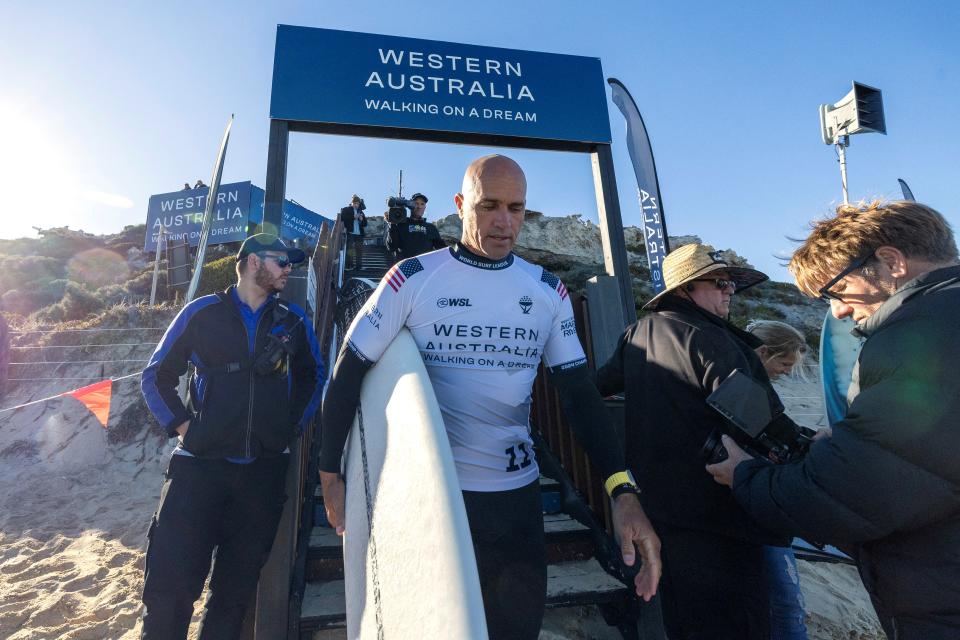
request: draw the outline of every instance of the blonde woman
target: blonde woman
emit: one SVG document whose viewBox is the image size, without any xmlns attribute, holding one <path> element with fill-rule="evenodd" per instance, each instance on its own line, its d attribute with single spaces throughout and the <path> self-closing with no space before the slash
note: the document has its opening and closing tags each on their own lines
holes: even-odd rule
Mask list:
<svg viewBox="0 0 960 640">
<path fill-rule="evenodd" d="M 770 604 L 771 640 L 806 640 L 807 636 L 804 621 L 805 615 L 803 597 L 800 589 L 796 560 L 791 547 L 768 546 L 763 549 Z M 755 349 L 771 381 L 785 375 L 802 375 L 802 368 L 807 352 L 807 346 L 803 334 L 791 325 L 773 320 L 754 320 L 747 325 L 746 330 L 762 340 L 763 345 Z"/>
</svg>

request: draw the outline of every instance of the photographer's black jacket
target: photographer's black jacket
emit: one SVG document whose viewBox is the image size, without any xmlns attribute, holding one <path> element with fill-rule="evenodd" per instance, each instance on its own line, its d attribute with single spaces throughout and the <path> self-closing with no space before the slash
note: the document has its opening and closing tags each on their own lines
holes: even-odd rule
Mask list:
<svg viewBox="0 0 960 640">
<path fill-rule="evenodd" d="M 342 207 L 340 212 L 340 216 L 344 226 L 344 230 L 349 234 L 353 233 L 354 224 L 356 217 L 352 206 Z M 359 220 L 359 236 L 365 236 L 365 231 L 367 224 L 366 214 Z M 359 209 L 359 213 L 363 214 L 363 209 Z"/>
<path fill-rule="evenodd" d="M 388 248 L 395 256 L 399 260 L 417 256 L 427 252 L 446 247 L 435 225 L 421 220 L 415 221 L 407 217 L 404 221 L 390 225 L 389 231 Z"/>
<path fill-rule="evenodd" d="M 779 531 L 832 543 L 851 553 L 858 563 L 861 576 L 890 638 L 934 640 L 960 638 L 960 376 L 960 335 L 957 328 L 960 315 L 960 266 L 931 271 L 904 285 L 859 327 L 866 338 L 853 379 L 859 388 L 843 421 L 833 428 L 833 437 L 815 442 L 803 462 L 774 468 L 750 461 L 736 466 L 733 494 L 753 516 Z"/>
<path fill-rule="evenodd" d="M 648 517 L 674 526 L 715 533 L 746 542 L 786 545 L 787 538 L 771 534 L 757 525 L 735 500 L 728 488 L 717 484 L 706 471 L 701 449 L 713 429 L 724 426 L 724 419 L 704 401 L 707 397 L 737 368 L 769 388 L 773 416 L 783 409 L 755 350 L 760 340 L 689 301 L 669 295 L 654 310 L 626 329 L 609 361 L 597 372 L 597 386 L 603 395 L 625 391 L 625 428 L 626 460 L 642 491 L 640 498 Z"/>
<path fill-rule="evenodd" d="M 317 408 L 325 378 L 318 344 L 303 310 L 292 304 L 269 297 L 259 317 L 253 342 L 237 305 L 241 304 L 233 286 L 226 291 L 196 299 L 182 309 L 163 336 L 141 377 L 141 388 L 148 407 L 170 437 L 176 436 L 175 429 L 186 420 L 192 420 L 182 446 L 190 453 L 201 458 L 247 458 L 280 454 L 288 447 L 298 428 L 303 426 Z M 289 335 L 292 351 L 269 376 L 256 373 L 252 367 L 257 355 L 265 351 L 271 331 L 276 335 Z M 178 380 L 187 370 L 188 361 L 196 367 L 196 374 L 191 378 L 189 410 L 177 395 Z"/>
</svg>

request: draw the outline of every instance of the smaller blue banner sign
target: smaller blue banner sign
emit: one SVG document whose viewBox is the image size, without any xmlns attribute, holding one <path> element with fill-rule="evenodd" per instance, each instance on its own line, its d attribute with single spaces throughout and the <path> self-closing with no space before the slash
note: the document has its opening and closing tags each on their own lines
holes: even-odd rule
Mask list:
<svg viewBox="0 0 960 640">
<path fill-rule="evenodd" d="M 315 247 L 317 243 L 321 225 L 325 221 L 333 227 L 334 221 L 324 217 L 290 200 L 285 200 L 282 209 L 281 238 L 287 241 L 301 241 L 310 247 Z M 262 225 L 265 196 L 265 191 L 253 185 L 251 195 L 251 202 L 249 220 L 251 224 Z"/>
<path fill-rule="evenodd" d="M 158 239 L 162 228 L 169 243 L 181 243 L 186 239 L 190 246 L 196 246 L 199 241 L 209 188 L 201 188 L 154 195 L 149 198 L 144 251 L 156 252 Z M 246 236 L 252 185 L 250 181 L 221 185 L 218 192 L 208 244 L 217 244 L 242 241 Z"/>
<path fill-rule="evenodd" d="M 159 236 L 162 228 L 169 243 L 178 244 L 186 240 L 190 246 L 198 246 L 209 188 L 205 187 L 155 195 L 149 199 L 144 250 L 155 253 Z M 247 236 L 248 224 L 262 225 L 265 191 L 248 181 L 222 185 L 219 189 L 208 244 L 212 245 L 243 241 Z M 281 237 L 289 241 L 302 241 L 307 247 L 316 247 L 321 224 L 326 221 L 332 226 L 334 222 L 290 200 L 285 200 L 282 208 L 283 214 Z"/>
</svg>

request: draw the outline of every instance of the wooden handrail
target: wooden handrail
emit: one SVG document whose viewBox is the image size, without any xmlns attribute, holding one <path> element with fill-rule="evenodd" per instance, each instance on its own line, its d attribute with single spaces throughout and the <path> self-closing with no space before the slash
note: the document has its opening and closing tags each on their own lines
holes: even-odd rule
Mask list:
<svg viewBox="0 0 960 640">
<path fill-rule="evenodd" d="M 293 584 L 292 578 L 296 569 L 297 553 L 304 539 L 309 540 L 309 528 L 312 524 L 312 513 L 304 506 L 312 506 L 312 494 L 316 481 L 312 461 L 316 457 L 314 449 L 317 417 L 304 427 L 304 433 L 290 448 L 290 462 L 286 484 L 287 499 L 270 556 L 261 573 L 254 605 L 248 613 L 241 636 L 245 640 L 278 639 L 298 629 L 300 608 L 300 586 Z M 322 224 L 312 262 L 317 287 L 315 301 L 314 329 L 320 346 L 324 367 L 327 362 L 329 335 L 336 307 L 336 278 L 342 235 L 342 223 L 338 221 L 331 227 L 326 221 Z"/>
</svg>

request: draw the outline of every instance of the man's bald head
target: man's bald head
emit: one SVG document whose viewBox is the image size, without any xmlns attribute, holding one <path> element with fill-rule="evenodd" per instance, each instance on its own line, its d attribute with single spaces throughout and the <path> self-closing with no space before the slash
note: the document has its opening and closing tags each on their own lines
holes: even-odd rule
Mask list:
<svg viewBox="0 0 960 640">
<path fill-rule="evenodd" d="M 524 172 L 517 162 L 509 157 L 497 154 L 492 154 L 476 159 L 470 164 L 465 172 L 461 188 L 461 195 L 465 196 L 476 188 L 477 182 L 485 177 L 502 176 L 521 184 L 525 195 L 526 187 L 526 181 Z"/>
<path fill-rule="evenodd" d="M 522 226 L 526 206 L 526 180 L 523 171 L 515 161 L 505 156 L 493 154 L 479 158 L 469 165 L 464 176 L 461 193 L 454 197 L 458 212 L 463 222 L 462 244 L 471 251 L 485 257 L 496 260 L 506 257 L 512 249 Z"/>
</svg>

